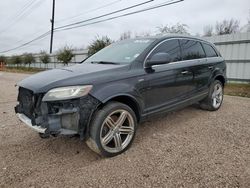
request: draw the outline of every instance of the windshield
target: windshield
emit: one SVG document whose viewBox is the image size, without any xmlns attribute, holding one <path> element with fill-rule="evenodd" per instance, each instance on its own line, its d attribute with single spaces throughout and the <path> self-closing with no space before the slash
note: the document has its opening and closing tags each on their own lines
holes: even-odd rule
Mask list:
<svg viewBox="0 0 250 188">
<path fill-rule="evenodd" d="M 154 40 L 155 39 L 129 39 L 131 40 L 126 40 L 111 44 L 90 57 L 83 62 L 90 63 L 96 63 L 100 62 L 103 63 L 107 62 L 112 62 L 122 64 L 128 64 L 130 63 L 138 57 Z"/>
</svg>

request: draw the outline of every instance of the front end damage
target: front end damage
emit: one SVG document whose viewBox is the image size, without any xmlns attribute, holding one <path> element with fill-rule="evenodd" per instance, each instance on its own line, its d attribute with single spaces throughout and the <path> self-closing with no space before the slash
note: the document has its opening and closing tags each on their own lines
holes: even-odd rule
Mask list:
<svg viewBox="0 0 250 188">
<path fill-rule="evenodd" d="M 90 95 L 85 96 L 80 98 L 67 100 L 57 101 L 52 101 L 46 102 L 42 101 L 44 94 L 34 94 L 32 91 L 22 87 L 19 87 L 18 101 L 19 103 L 15 108 L 15 112 L 16 112 L 20 120 L 24 122 L 26 125 L 40 133 L 47 135 L 59 135 L 57 134 L 70 135 L 79 134 L 82 139 L 85 137 L 88 132 L 88 128 L 92 114 L 96 110 L 100 103 L 98 100 Z"/>
</svg>

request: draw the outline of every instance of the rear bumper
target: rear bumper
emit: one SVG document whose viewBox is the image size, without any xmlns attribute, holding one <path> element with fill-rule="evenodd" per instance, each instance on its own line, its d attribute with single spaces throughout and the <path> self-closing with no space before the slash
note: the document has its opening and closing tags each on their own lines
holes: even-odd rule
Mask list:
<svg viewBox="0 0 250 188">
<path fill-rule="evenodd" d="M 42 126 L 32 125 L 31 120 L 32 119 L 29 119 L 26 115 L 19 113 L 17 113 L 18 118 L 30 128 L 36 131 L 37 132 L 41 133 L 45 133 L 46 132 L 46 128 L 40 127 Z"/>
</svg>

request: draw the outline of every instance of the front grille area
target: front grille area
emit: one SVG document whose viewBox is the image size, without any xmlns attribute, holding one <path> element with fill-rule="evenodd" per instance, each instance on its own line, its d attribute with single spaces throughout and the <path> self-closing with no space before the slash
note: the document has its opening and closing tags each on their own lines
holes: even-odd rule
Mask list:
<svg viewBox="0 0 250 188">
<path fill-rule="evenodd" d="M 36 102 L 36 98 L 32 91 L 29 90 L 21 87 L 19 87 L 19 91 L 18 98 L 19 103 L 18 108 L 19 112 L 20 112 L 24 114 L 31 119 L 35 118 L 34 117 L 34 110 Z"/>
</svg>

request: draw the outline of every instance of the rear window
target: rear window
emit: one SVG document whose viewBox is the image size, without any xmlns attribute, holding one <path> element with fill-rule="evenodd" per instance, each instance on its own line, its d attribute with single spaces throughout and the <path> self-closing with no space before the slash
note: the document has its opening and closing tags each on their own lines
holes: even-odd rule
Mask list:
<svg viewBox="0 0 250 188">
<path fill-rule="evenodd" d="M 216 52 L 212 46 L 208 44 L 204 43 L 202 44 L 203 46 L 207 57 L 217 57 L 218 56 Z"/>
<path fill-rule="evenodd" d="M 182 59 L 185 60 L 197 59 L 206 57 L 205 53 L 202 47 L 200 42 L 191 40 L 181 39 L 183 40 L 180 40 L 182 52 Z"/>
</svg>

